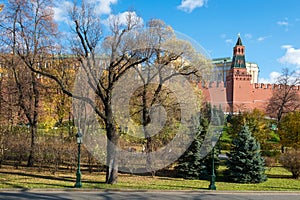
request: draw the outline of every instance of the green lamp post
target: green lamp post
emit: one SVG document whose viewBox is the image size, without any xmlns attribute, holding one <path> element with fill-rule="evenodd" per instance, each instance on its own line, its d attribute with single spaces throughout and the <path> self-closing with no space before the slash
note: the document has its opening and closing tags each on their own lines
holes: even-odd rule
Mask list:
<svg viewBox="0 0 300 200">
<path fill-rule="evenodd" d="M 214 162 L 215 156 L 215 146 L 218 140 L 218 138 L 217 137 L 213 137 L 211 140 L 212 149 L 211 154 L 212 152 L 211 167 L 212 171 L 211 172 L 211 176 L 210 183 L 208 189 L 212 190 L 216 190 L 217 188 L 215 184 L 216 179 L 215 170 L 215 160 Z"/>
<path fill-rule="evenodd" d="M 76 178 L 76 182 L 74 187 L 77 188 L 81 188 L 82 186 L 81 178 L 80 163 L 80 149 L 82 141 L 82 135 L 79 131 L 76 135 L 77 142 L 78 146 L 78 162 L 77 167 Z"/>
</svg>

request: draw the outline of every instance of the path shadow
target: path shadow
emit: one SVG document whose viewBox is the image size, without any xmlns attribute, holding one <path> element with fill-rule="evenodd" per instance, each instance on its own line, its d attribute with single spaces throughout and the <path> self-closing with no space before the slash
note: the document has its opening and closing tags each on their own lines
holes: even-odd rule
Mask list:
<svg viewBox="0 0 300 200">
<path fill-rule="evenodd" d="M 24 191 L 22 191 L 17 193 L 15 192 L 6 192 L 2 194 L 0 192 L 0 199 L 7 200 L 23 199 L 40 200 L 40 199 L 47 200 L 69 200 L 72 198 L 68 198 L 60 196 L 56 194 L 51 194 L 35 193 Z"/>
</svg>

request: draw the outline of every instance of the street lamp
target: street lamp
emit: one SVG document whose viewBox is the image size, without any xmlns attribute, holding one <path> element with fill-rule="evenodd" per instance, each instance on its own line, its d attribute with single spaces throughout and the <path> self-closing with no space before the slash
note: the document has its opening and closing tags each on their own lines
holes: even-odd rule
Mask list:
<svg viewBox="0 0 300 200">
<path fill-rule="evenodd" d="M 121 124 L 120 129 L 121 133 L 123 134 L 127 134 L 129 129 L 128 126 L 122 126 Z"/>
<path fill-rule="evenodd" d="M 209 188 L 211 190 L 216 190 L 215 181 L 216 175 L 215 177 L 214 162 L 214 154 L 215 146 L 218 140 L 220 135 L 223 132 L 219 131 L 216 131 L 217 135 L 214 135 L 211 140 L 212 146 L 212 172 Z"/>
<path fill-rule="evenodd" d="M 82 142 L 82 133 L 81 135 L 80 130 L 76 135 L 77 142 L 78 146 L 78 162 L 77 167 L 76 178 L 76 182 L 74 187 L 76 188 L 80 188 L 82 187 L 81 178 L 80 163 L 80 146 Z"/>
</svg>

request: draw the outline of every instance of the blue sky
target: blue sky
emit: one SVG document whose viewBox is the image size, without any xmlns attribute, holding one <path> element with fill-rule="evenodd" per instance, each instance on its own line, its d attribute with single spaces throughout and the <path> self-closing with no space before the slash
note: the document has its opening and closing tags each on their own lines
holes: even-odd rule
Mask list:
<svg viewBox="0 0 300 200">
<path fill-rule="evenodd" d="M 260 82 L 273 82 L 276 75 L 281 72 L 283 67 L 288 67 L 292 70 L 300 70 L 300 5 L 299 0 L 204 0 L 94 0 L 99 6 L 95 9 L 105 18 L 111 15 L 121 15 L 129 10 L 133 11 L 146 22 L 150 19 L 157 18 L 163 20 L 176 31 L 183 33 L 194 39 L 210 54 L 211 58 L 228 57 L 232 57 L 232 49 L 235 44 L 239 33 L 246 48 L 246 60 L 257 63 L 260 68 Z M 55 10 L 56 18 L 58 22 L 63 23 L 63 7 L 70 3 L 66 1 L 60 1 L 59 5 Z"/>
</svg>

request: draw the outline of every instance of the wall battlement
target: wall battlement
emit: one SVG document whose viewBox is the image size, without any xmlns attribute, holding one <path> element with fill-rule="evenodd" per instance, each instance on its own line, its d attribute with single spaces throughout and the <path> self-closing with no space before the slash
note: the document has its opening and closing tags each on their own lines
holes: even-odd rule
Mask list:
<svg viewBox="0 0 300 200">
<path fill-rule="evenodd" d="M 254 83 L 256 84 L 251 84 L 252 86 L 252 88 L 257 89 L 265 89 L 263 90 L 270 89 L 268 90 L 283 89 L 284 87 L 284 85 L 276 84 L 270 84 L 258 83 Z M 293 89 L 294 90 L 298 90 L 299 92 L 300 88 L 300 85 L 296 85 L 298 86 L 293 86 L 292 90 Z"/>
<path fill-rule="evenodd" d="M 251 81 L 252 77 L 252 75 L 250 74 L 242 75 L 238 74 L 234 74 L 234 79 L 237 80 L 244 80 Z"/>
<path fill-rule="evenodd" d="M 223 81 L 213 81 L 209 82 L 202 82 L 201 84 L 201 81 L 198 85 L 199 88 L 202 89 L 200 88 L 204 89 L 207 88 L 205 89 L 210 88 L 220 88 L 218 89 L 222 88 L 226 88 L 226 86 Z"/>
<path fill-rule="evenodd" d="M 277 84 L 261 83 L 257 83 L 251 84 L 249 81 L 249 85 L 252 89 L 256 89 L 258 90 L 262 89 L 264 90 L 269 89 L 267 90 L 283 89 L 284 85 Z M 225 85 L 223 81 L 213 81 L 209 82 L 202 82 L 198 83 L 198 87 L 201 89 L 210 88 L 225 88 L 226 90 L 226 83 Z M 292 90 L 296 90 L 300 91 L 300 85 L 293 86 Z M 247 80 L 249 79 L 245 79 L 241 77 L 240 78 L 236 80 Z"/>
</svg>

